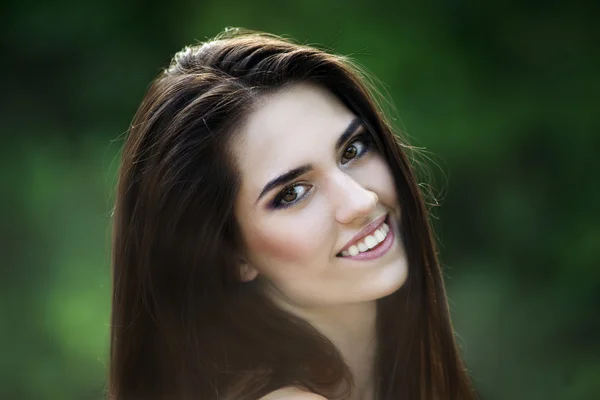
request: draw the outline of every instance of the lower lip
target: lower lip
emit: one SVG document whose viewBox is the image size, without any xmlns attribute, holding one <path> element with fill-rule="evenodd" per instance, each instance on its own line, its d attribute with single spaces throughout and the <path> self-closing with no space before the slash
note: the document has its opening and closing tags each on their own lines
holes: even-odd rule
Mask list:
<svg viewBox="0 0 600 400">
<path fill-rule="evenodd" d="M 350 260 L 364 261 L 376 259 L 381 257 L 387 253 L 391 248 L 394 242 L 395 236 L 394 231 L 391 224 L 386 220 L 387 225 L 390 229 L 387 236 L 378 246 L 366 252 L 357 254 L 356 256 L 349 256 L 341 257 L 339 258 Z"/>
</svg>

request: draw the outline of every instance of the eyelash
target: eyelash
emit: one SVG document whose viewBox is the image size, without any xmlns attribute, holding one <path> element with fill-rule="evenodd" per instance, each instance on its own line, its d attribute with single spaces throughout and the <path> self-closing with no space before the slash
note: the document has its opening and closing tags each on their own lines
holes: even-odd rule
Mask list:
<svg viewBox="0 0 600 400">
<path fill-rule="evenodd" d="M 312 188 L 312 185 L 301 183 L 296 183 L 283 189 L 273 200 L 270 204 L 270 208 L 277 209 L 284 209 L 297 204 L 304 199 Z M 355 161 L 361 158 L 365 155 L 372 149 L 373 142 L 373 138 L 369 133 L 365 132 L 356 136 L 344 149 L 344 153 L 357 142 L 361 142 L 364 146 L 361 152 L 345 163 L 342 164 L 345 165 L 349 162 Z M 284 197 L 290 189 L 294 189 L 299 187 L 308 187 L 303 195 L 288 203 L 281 203 Z"/>
</svg>

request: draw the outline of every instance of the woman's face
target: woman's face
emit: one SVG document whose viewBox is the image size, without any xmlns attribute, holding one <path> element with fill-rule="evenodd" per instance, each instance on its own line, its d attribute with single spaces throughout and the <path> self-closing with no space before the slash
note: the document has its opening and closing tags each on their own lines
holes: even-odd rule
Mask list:
<svg viewBox="0 0 600 400">
<path fill-rule="evenodd" d="M 354 114 L 329 92 L 315 84 L 301 83 L 284 88 L 264 98 L 250 115 L 232 149 L 241 175 L 241 185 L 235 211 L 244 243 L 244 261 L 241 267 L 243 280 L 261 279 L 265 289 L 275 300 L 293 307 L 318 307 L 375 300 L 396 291 L 405 281 L 408 267 L 396 220 L 400 214 L 391 171 L 366 130 Z"/>
</svg>

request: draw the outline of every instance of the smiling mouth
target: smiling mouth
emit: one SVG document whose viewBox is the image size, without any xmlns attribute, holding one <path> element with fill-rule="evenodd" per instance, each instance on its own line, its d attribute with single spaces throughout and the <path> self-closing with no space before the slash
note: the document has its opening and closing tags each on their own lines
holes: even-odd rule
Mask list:
<svg viewBox="0 0 600 400">
<path fill-rule="evenodd" d="M 390 233 L 389 221 L 389 215 L 376 230 L 358 241 L 354 243 L 345 250 L 337 254 L 336 257 L 353 257 L 362 253 L 368 253 L 378 248 L 385 240 Z"/>
</svg>

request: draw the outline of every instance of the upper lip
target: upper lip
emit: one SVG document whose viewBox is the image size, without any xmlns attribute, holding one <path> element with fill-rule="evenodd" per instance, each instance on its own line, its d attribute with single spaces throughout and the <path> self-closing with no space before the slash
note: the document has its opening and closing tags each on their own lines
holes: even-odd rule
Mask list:
<svg viewBox="0 0 600 400">
<path fill-rule="evenodd" d="M 377 228 L 379 228 L 386 219 L 389 214 L 384 214 L 374 220 L 363 228 L 348 241 L 337 254 L 339 254 L 343 251 L 348 249 L 351 245 L 366 236 L 373 233 Z"/>
</svg>

